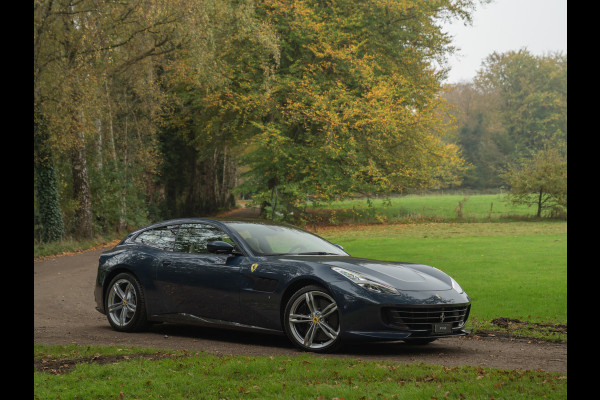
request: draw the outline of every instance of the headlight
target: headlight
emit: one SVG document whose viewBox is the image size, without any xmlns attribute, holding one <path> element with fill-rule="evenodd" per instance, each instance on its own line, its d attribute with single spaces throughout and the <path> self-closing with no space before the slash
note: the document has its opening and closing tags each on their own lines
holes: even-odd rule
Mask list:
<svg viewBox="0 0 600 400">
<path fill-rule="evenodd" d="M 464 291 L 456 281 L 452 278 L 451 277 L 452 288 L 458 292 L 460 294 L 462 294 Z"/>
<path fill-rule="evenodd" d="M 391 286 L 385 283 L 373 280 L 357 273 L 349 270 L 337 267 L 332 267 L 332 270 L 342 275 L 356 284 L 364 288 L 373 292 L 387 294 L 400 294 L 397 290 Z"/>
</svg>

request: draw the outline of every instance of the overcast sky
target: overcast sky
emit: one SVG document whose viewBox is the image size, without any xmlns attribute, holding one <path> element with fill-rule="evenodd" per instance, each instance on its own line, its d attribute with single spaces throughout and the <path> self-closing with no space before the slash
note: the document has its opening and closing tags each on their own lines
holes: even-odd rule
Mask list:
<svg viewBox="0 0 600 400">
<path fill-rule="evenodd" d="M 518 50 L 525 47 L 534 55 L 541 55 L 549 52 L 560 51 L 567 55 L 567 0 L 495 0 L 491 3 L 486 5 L 479 5 L 473 16 L 473 26 L 464 26 L 462 22 L 456 22 L 450 25 L 446 25 L 444 30 L 454 37 L 454 45 L 460 49 L 456 54 L 448 59 L 451 67 L 446 83 L 456 83 L 460 81 L 469 81 L 473 79 L 483 60 L 494 51 L 501 53 L 512 50 Z"/>
</svg>

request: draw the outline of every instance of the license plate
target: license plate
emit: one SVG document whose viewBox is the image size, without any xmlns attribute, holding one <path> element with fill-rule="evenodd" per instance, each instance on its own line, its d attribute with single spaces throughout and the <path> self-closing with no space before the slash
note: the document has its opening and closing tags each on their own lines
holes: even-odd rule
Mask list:
<svg viewBox="0 0 600 400">
<path fill-rule="evenodd" d="M 435 323 L 437 324 L 433 324 L 433 331 L 434 333 L 443 334 L 448 334 L 452 332 L 452 324 L 450 323 Z"/>
</svg>

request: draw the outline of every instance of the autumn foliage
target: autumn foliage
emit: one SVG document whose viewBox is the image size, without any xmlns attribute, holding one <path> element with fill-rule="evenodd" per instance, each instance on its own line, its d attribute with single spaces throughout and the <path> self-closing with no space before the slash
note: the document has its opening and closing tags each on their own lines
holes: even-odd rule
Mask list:
<svg viewBox="0 0 600 400">
<path fill-rule="evenodd" d="M 438 187 L 458 182 L 462 163 L 457 147 L 444 141 L 443 135 L 447 128 L 440 116 L 445 105 L 439 95 L 442 73 L 433 66 L 434 60 L 441 59 L 449 50 L 449 43 L 436 24 L 436 17 L 443 12 L 457 16 L 454 2 L 413 2 L 343 1 L 319 3 L 303 1 L 265 1 L 260 8 L 279 38 L 280 56 L 273 83 L 265 100 L 268 106 L 260 120 L 252 121 L 256 131 L 247 140 L 248 151 L 243 159 L 250 167 L 244 188 L 273 205 L 277 201 L 291 211 L 307 201 L 328 201 L 358 193 L 368 195 L 403 191 L 407 188 Z"/>
<path fill-rule="evenodd" d="M 151 220 L 179 216 L 196 216 L 231 206 L 233 195 L 251 195 L 258 204 L 268 203 L 285 213 L 299 210 L 307 201 L 320 202 L 360 194 L 386 194 L 412 188 L 438 187 L 459 182 L 463 165 L 458 147 L 446 139 L 445 103 L 440 94 L 446 55 L 453 51 L 450 40 L 439 28 L 443 18 L 468 21 L 476 0 L 389 1 L 373 0 L 336 1 L 226 0 L 119 2 L 105 1 L 35 0 L 34 5 L 34 46 L 35 224 L 39 239 L 65 234 L 88 237 L 99 231 L 124 230 Z M 64 228 L 54 229 L 47 225 L 62 215 Z M 38 190 L 52 186 L 47 196 Z"/>
</svg>

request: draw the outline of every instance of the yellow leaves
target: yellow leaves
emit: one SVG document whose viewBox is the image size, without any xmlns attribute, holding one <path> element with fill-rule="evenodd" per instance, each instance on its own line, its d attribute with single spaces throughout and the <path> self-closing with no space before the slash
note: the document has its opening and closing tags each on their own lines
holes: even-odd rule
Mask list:
<svg viewBox="0 0 600 400">
<path fill-rule="evenodd" d="M 356 51 L 360 45 L 340 45 L 336 43 L 332 43 L 325 41 L 321 41 L 319 42 L 312 42 L 305 45 L 306 49 L 311 51 L 315 57 L 322 60 L 317 61 L 324 64 L 324 60 L 331 60 L 335 63 L 344 62 L 351 62 L 356 59 Z"/>
<path fill-rule="evenodd" d="M 431 11 L 425 6 L 406 1 L 335 2 L 329 4 L 301 1 L 265 0 L 265 12 L 271 24 L 280 35 L 282 68 L 278 70 L 271 99 L 276 102 L 269 127 L 261 127 L 256 141 L 267 147 L 262 148 L 267 156 L 262 168 L 270 161 L 277 160 L 276 170 L 300 191 L 322 198 L 358 190 L 373 191 L 399 190 L 408 186 L 426 186 L 454 178 L 454 170 L 461 162 L 456 146 L 444 146 L 440 138 L 443 127 L 440 121 L 437 94 L 440 85 L 427 63 L 439 50 L 431 23 Z M 417 11 L 413 20 L 406 21 L 407 8 Z"/>
</svg>

